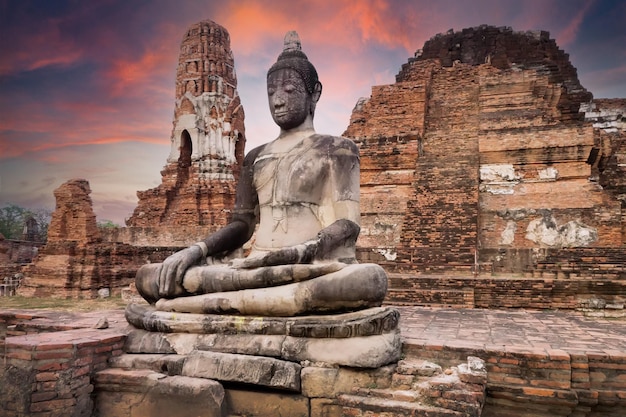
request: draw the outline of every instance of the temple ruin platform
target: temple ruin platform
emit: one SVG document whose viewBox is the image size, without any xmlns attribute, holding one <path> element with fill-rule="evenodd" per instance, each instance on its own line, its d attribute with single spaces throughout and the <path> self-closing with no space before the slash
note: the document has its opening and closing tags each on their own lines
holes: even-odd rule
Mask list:
<svg viewBox="0 0 626 417">
<path fill-rule="evenodd" d="M 404 360 L 426 360 L 445 366 L 466 361 L 469 355 L 485 360 L 487 371 L 487 397 L 482 416 L 510 415 L 563 416 L 569 415 L 592 416 L 618 416 L 626 410 L 626 320 L 584 316 L 581 312 L 551 310 L 433 308 L 429 307 L 399 306 Z M 86 386 L 76 388 L 88 393 L 96 371 L 105 368 L 100 356 L 120 354 L 121 338 L 131 330 L 125 319 L 123 310 L 109 310 L 84 313 L 41 310 L 0 309 L 0 333 L 2 337 L 4 361 L 9 364 L 38 356 L 65 358 L 83 350 L 85 355 L 97 355 L 90 361 L 79 356 L 74 363 L 92 367 L 82 372 L 91 372 L 92 381 L 84 381 Z M 60 404 L 57 400 L 34 394 L 30 405 L 37 411 Z M 65 369 L 35 370 L 37 374 L 52 378 Z M 280 393 L 271 401 L 297 401 L 288 394 Z M 105 316 L 110 328 L 99 330 L 92 328 Z M 234 388 L 225 398 L 237 398 L 241 393 Z M 102 345 L 101 352 L 95 353 L 93 346 Z M 259 395 L 259 402 L 268 395 Z"/>
</svg>

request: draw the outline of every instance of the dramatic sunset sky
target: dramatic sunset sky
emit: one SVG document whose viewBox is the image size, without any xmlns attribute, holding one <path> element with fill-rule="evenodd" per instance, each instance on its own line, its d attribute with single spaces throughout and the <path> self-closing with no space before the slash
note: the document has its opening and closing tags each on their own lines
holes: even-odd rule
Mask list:
<svg viewBox="0 0 626 417">
<path fill-rule="evenodd" d="M 305 51 L 318 70 L 324 89 L 315 119 L 318 132 L 340 135 L 348 126 L 351 110 L 360 97 L 369 96 L 372 85 L 391 84 L 400 68 L 434 34 L 486 24 L 511 27 L 517 31 L 545 29 L 569 55 L 583 85 L 597 98 L 626 97 L 626 0 L 302 0 L 253 1 L 239 0 L 90 0 L 0 0 L 0 208 L 9 202 L 30 208 L 54 208 L 53 190 L 70 178 L 86 178 L 91 184 L 93 205 L 99 221 L 108 219 L 122 225 L 137 204 L 136 192 L 157 186 L 170 149 L 175 77 L 180 42 L 188 25 L 209 18 L 229 30 L 239 84 L 238 89 L 246 114 L 247 150 L 274 138 L 279 133 L 268 112 L 264 75 L 281 50 L 283 36 L 287 30 L 298 30 Z"/>
</svg>

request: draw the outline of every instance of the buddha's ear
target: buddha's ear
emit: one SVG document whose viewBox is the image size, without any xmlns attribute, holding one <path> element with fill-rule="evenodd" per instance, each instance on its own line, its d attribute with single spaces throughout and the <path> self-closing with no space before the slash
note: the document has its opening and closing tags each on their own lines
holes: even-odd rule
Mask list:
<svg viewBox="0 0 626 417">
<path fill-rule="evenodd" d="M 319 100 L 321 96 L 322 90 L 322 85 L 318 80 L 315 85 L 312 94 L 312 99 L 314 103 L 317 103 Z"/>
</svg>

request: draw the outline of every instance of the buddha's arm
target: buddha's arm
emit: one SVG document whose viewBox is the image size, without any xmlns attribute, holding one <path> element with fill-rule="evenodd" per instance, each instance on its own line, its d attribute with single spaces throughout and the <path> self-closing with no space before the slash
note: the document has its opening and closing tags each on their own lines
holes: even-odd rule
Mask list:
<svg viewBox="0 0 626 417">
<path fill-rule="evenodd" d="M 250 239 L 254 232 L 257 220 L 258 200 L 257 193 L 253 181 L 253 163 L 261 148 L 256 148 L 247 155 L 245 159 L 237 186 L 235 205 L 231 222 L 223 228 L 210 235 L 199 244 L 205 243 L 206 247 L 206 255 L 212 255 L 224 252 L 228 252 L 239 248 Z"/>
<path fill-rule="evenodd" d="M 237 187 L 235 209 L 230 223 L 201 241 L 168 257 L 163 263 L 159 274 L 158 283 L 160 296 L 167 296 L 175 291 L 176 287 L 182 283 L 185 272 L 192 266 L 199 264 L 205 257 L 234 250 L 242 246 L 253 235 L 256 222 L 256 209 L 258 205 L 258 199 L 253 184 L 253 163 L 260 148 L 256 148 L 246 156 L 239 181 Z"/>
<path fill-rule="evenodd" d="M 335 260 L 347 262 L 353 262 L 353 259 L 336 258 L 337 248 L 346 247 L 353 254 L 354 245 L 359 233 L 360 229 L 359 225 L 352 221 L 347 219 L 340 219 L 321 230 L 314 239 L 309 240 L 300 244 L 272 251 L 257 257 L 251 257 L 234 261 L 233 266 L 239 268 L 255 268 L 265 266 L 271 266 L 293 264 L 311 263 L 315 260 L 326 260 L 330 261 Z"/>
</svg>

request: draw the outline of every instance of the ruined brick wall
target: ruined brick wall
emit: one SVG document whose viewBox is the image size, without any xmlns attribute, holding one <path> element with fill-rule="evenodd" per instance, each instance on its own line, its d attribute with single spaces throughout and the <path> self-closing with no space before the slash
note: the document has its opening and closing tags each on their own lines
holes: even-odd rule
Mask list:
<svg viewBox="0 0 626 417">
<path fill-rule="evenodd" d="M 67 298 L 97 298 L 99 289 L 108 289 L 111 294 L 118 294 L 133 281 L 138 267 L 149 262 L 159 262 L 180 248 L 168 247 L 134 246 L 129 244 L 103 241 L 101 233 L 97 226 L 91 203 L 89 183 L 85 180 L 70 180 L 54 191 L 57 201 L 49 229 L 49 238 L 44 247 L 40 250 L 32 263 L 25 266 L 22 270 L 24 277 L 17 291 L 19 295 L 27 296 Z"/>
<path fill-rule="evenodd" d="M 167 164 L 161 172 L 163 182 L 157 188 L 138 192 L 139 203 L 126 225 L 134 227 L 170 227 L 211 225 L 216 228 L 227 223 L 230 217 L 230 208 L 234 205 L 235 187 L 244 155 L 245 141 L 244 112 L 236 89 L 237 83 L 229 35 L 226 29 L 212 21 L 206 20 L 190 26 L 182 39 L 176 78 L 174 119 L 171 140 L 171 149 Z"/>
<path fill-rule="evenodd" d="M 93 299 L 98 297 L 98 289 L 108 289 L 111 295 L 119 296 L 122 290 L 134 281 L 136 272 L 141 265 L 153 262 L 161 262 L 168 256 L 180 249 L 179 247 L 142 247 L 118 243 L 96 243 L 82 248 L 73 242 L 58 242 L 47 244 L 40 252 L 33 262 L 22 269 L 24 277 L 16 293 L 28 297 L 77 298 Z"/>
<path fill-rule="evenodd" d="M 420 143 L 424 128 L 425 112 L 432 65 L 422 67 L 423 76 L 420 82 L 410 82 L 374 87 L 370 98 L 359 103 L 353 112 L 350 125 L 344 135 L 353 138 L 360 148 L 361 190 L 361 231 L 358 245 L 372 249 L 394 262 L 397 256 L 396 249 L 401 243 L 401 238 L 408 202 L 414 198 L 415 191 L 413 185 L 415 170 L 415 162 L 419 154 Z"/>
<path fill-rule="evenodd" d="M 551 83 L 549 77 L 541 72 L 528 71 L 516 72 L 507 71 L 503 72 L 485 68 L 481 77 L 481 136 L 479 141 L 481 162 L 481 247 L 512 247 L 516 248 L 590 246 L 608 247 L 621 245 L 621 205 L 596 182 L 591 180 L 592 167 L 588 162 L 594 143 L 593 127 L 578 121 L 560 121 L 561 113 L 558 107 L 560 87 Z"/>
<path fill-rule="evenodd" d="M 63 184 L 54 191 L 54 195 L 56 200 L 56 204 L 48 230 L 48 242 L 52 243 L 64 241 L 74 241 L 80 246 L 84 246 L 101 240 L 100 232 L 97 226 L 95 213 L 93 211 L 91 199 L 89 195 L 91 192 L 88 181 L 81 179 L 72 179 Z"/>
<path fill-rule="evenodd" d="M 592 175 L 604 189 L 613 195 L 622 204 L 622 242 L 626 242 L 626 99 L 599 99 L 589 103 L 584 103 L 580 110 L 585 112 L 585 119 L 593 123 L 595 136 L 594 147 L 590 160 L 593 166 Z"/>
<path fill-rule="evenodd" d="M 67 416 L 86 417 L 94 415 L 93 380 L 95 374 L 107 368 L 109 359 L 121 355 L 125 337 L 122 331 L 79 328 L 68 330 L 47 332 L 36 334 L 31 330 L 29 334 L 17 335 L 15 330 L 8 332 L 6 340 L 0 335 L 0 356 L 3 366 L 0 370 L 0 414 L 5 417 L 63 417 Z M 10 313 L 0 316 L 0 328 L 15 327 L 32 318 L 25 313 L 13 318 Z"/>
<path fill-rule="evenodd" d="M 477 27 L 464 29 L 458 32 L 450 31 L 445 34 L 436 35 L 425 43 L 422 50 L 417 53 L 419 59 L 439 59 L 443 67 L 451 67 L 455 62 L 468 64 L 473 66 L 488 64 L 500 70 L 535 69 L 549 78 L 551 84 L 563 89 L 565 94 L 558 98 L 558 107 L 562 121 L 571 119 L 580 120 L 579 108 L 581 103 L 591 101 L 592 95 L 579 82 L 576 69 L 569 60 L 569 55 L 559 48 L 547 31 L 536 31 L 518 32 L 509 27 L 496 27 L 484 25 Z M 403 77 L 404 68 L 397 77 Z"/>
<path fill-rule="evenodd" d="M 352 116 L 351 123 L 344 135 L 353 138 L 361 150 L 361 198 L 362 232 L 358 243 L 362 260 L 392 261 L 396 266 L 429 270 L 455 265 L 462 269 L 472 268 L 474 261 L 478 207 L 478 145 L 476 128 L 478 111 L 477 84 L 472 88 L 465 83 L 458 83 L 459 71 L 464 71 L 464 76 L 473 71 L 472 66 L 456 67 L 452 70 L 442 68 L 436 60 L 413 62 L 410 72 L 405 68 L 395 85 L 373 87 L 371 99 L 361 103 Z M 364 248 L 380 253 L 384 258 L 369 257 Z"/>
<path fill-rule="evenodd" d="M 142 247 L 146 246 L 155 247 L 176 247 L 185 248 L 203 239 L 219 227 L 215 225 L 187 226 L 182 226 L 137 227 L 124 227 L 103 229 L 101 232 L 104 242 L 119 243 Z"/>
<path fill-rule="evenodd" d="M 529 272 L 543 260 L 532 252 L 540 248 L 557 253 L 568 248 L 585 247 L 596 251 L 588 256 L 601 260 L 604 248 L 624 247 L 623 168 L 623 146 L 619 101 L 601 115 L 611 113 L 616 132 L 600 132 L 577 110 L 592 97 L 580 84 L 568 57 L 545 32 L 514 32 L 508 28 L 481 27 L 434 36 L 398 73 L 395 84 L 373 87 L 371 98 L 360 100 L 344 135 L 353 138 L 361 149 L 362 167 L 361 183 L 364 232 L 358 243 L 360 260 L 379 262 L 392 269 L 411 269 L 423 272 L 447 271 L 474 272 Z"/>
<path fill-rule="evenodd" d="M 426 116 L 426 128 L 421 146 L 423 152 L 416 161 L 415 186 L 415 199 L 409 202 L 399 255 L 400 259 L 409 263 L 410 267 L 426 271 L 437 270 L 444 266 L 469 272 L 474 262 L 474 251 L 476 247 L 478 216 L 478 133 L 475 127 L 478 123 L 479 107 L 477 98 L 479 91 L 475 78 L 475 68 L 462 64 L 452 68 L 439 68 L 433 73 Z M 459 84 L 459 79 L 469 80 Z"/>
</svg>

